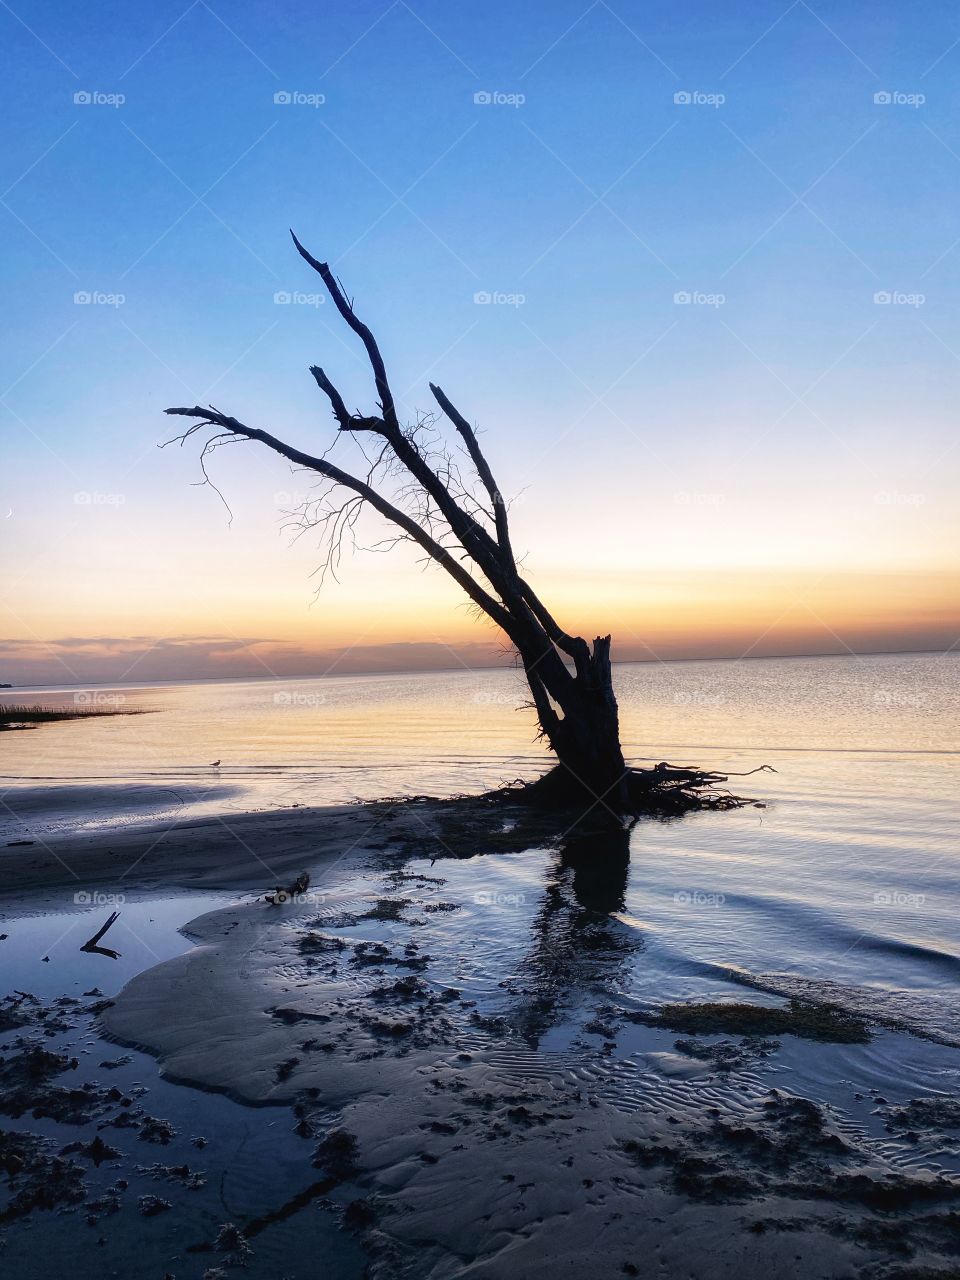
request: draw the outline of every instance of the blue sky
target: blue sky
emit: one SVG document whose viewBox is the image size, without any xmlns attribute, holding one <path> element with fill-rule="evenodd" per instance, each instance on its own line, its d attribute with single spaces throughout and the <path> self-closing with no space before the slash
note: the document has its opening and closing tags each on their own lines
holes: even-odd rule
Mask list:
<svg viewBox="0 0 960 1280">
<path fill-rule="evenodd" d="M 337 269 L 380 338 L 408 413 L 426 407 L 432 377 L 481 425 L 504 491 L 521 495 L 515 514 L 532 566 L 586 628 L 611 608 L 635 642 L 623 655 L 708 651 L 719 603 L 695 622 L 705 583 L 732 583 L 733 653 L 744 648 L 799 590 L 828 635 L 880 647 L 906 626 L 917 645 L 949 643 L 959 626 L 948 602 L 957 567 L 956 531 L 960 137 L 957 114 L 960 19 L 952 6 L 757 4 L 456 3 L 206 4 L 46 4 L 0 8 L 8 66 L 0 90 L 9 136 L 3 166 L 4 286 L 12 321 L 1 358 L 5 583 L 5 660 L 17 676 L 65 678 L 55 644 L 65 637 L 110 638 L 90 672 L 120 677 L 124 636 L 182 636 L 183 672 L 190 675 L 189 637 L 227 636 L 293 646 L 303 662 L 345 643 L 372 598 L 393 612 L 393 629 L 375 626 L 369 643 L 469 643 L 445 585 L 416 581 L 418 625 L 404 612 L 403 567 L 357 561 L 317 611 L 311 604 L 311 547 L 286 548 L 274 496 L 302 483 L 244 449 L 216 471 L 236 513 L 233 527 L 197 478 L 195 452 L 157 452 L 166 404 L 210 402 L 313 448 L 331 429 L 306 367 L 321 361 L 358 408 L 371 405 L 366 369 L 288 241 L 288 226 Z M 817 647 L 796 625 L 780 647 Z M 855 618 L 837 605 L 859 583 Z M 919 581 L 914 617 L 903 575 Z"/>
</svg>

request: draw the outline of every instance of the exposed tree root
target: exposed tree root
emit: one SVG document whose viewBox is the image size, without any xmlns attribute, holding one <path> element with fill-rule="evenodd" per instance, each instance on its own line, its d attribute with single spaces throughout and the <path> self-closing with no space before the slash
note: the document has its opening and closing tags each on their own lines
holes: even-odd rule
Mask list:
<svg viewBox="0 0 960 1280">
<path fill-rule="evenodd" d="M 553 840 L 561 831 L 565 843 L 584 836 L 588 845 L 581 852 L 593 863 L 599 850 L 605 850 L 613 860 L 629 856 L 626 845 L 604 843 L 604 833 L 627 839 L 630 828 L 643 816 L 666 820 L 699 811 L 724 811 L 748 807 L 766 807 L 760 799 L 734 794 L 723 786 L 729 779 L 759 772 L 776 772 L 769 764 L 742 774 L 718 772 L 675 766 L 663 762 L 649 769 L 631 768 L 628 774 L 629 812 L 617 813 L 573 779 L 563 765 L 556 765 L 533 783 L 519 778 L 484 793 L 440 798 L 424 795 L 384 796 L 379 803 L 401 811 L 409 806 L 422 806 L 438 825 L 434 833 L 444 849 L 459 856 L 477 851 L 477 839 L 482 830 L 484 850 L 506 852 L 528 847 L 532 839 Z"/>
<path fill-rule="evenodd" d="M 669 817 L 700 810 L 721 811 L 749 807 L 765 807 L 764 803 L 755 798 L 736 795 L 721 786 L 731 778 L 763 771 L 776 772 L 771 765 L 764 765 L 741 774 L 715 772 L 661 762 L 651 768 L 629 767 L 627 773 L 627 793 L 630 807 L 625 819 L 647 816 Z M 512 799 L 544 807 L 568 809 L 584 808 L 584 818 L 600 819 L 610 815 L 610 808 L 603 796 L 592 795 L 563 765 L 557 765 L 533 783 L 518 780 L 500 789 L 500 794 L 507 794 Z"/>
</svg>

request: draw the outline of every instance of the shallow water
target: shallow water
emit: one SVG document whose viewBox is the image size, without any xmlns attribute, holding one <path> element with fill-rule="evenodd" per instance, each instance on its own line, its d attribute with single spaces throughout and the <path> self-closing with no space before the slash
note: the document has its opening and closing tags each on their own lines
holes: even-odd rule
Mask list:
<svg viewBox="0 0 960 1280">
<path fill-rule="evenodd" d="M 778 769 L 733 785 L 767 801 L 768 808 L 636 826 L 621 899 L 601 909 L 613 911 L 625 936 L 643 938 L 645 973 L 655 972 L 662 999 L 730 984 L 729 970 L 742 971 L 775 990 L 803 990 L 806 984 L 951 1041 L 960 1030 L 960 857 L 956 845 L 955 780 L 960 719 L 960 654 L 624 665 L 615 670 L 628 755 L 747 771 L 764 762 Z M 2 840 L 41 837 L 46 831 L 107 826 L 227 809 L 332 803 L 406 792 L 452 794 L 539 772 L 548 757 L 535 745 L 518 672 L 488 671 L 161 686 L 124 690 L 125 705 L 153 709 L 155 714 L 56 724 L 2 736 Z M 42 700 L 63 705 L 75 693 L 45 691 Z M 87 706 L 117 694 L 85 690 Z"/>
<path fill-rule="evenodd" d="M 914 1262 L 926 1246 L 917 1219 L 931 1185 L 953 1202 L 960 1196 L 960 1129 L 956 1118 L 905 1132 L 895 1119 L 909 1099 L 955 1099 L 960 1071 L 955 1047 L 880 1026 L 863 1042 L 820 1042 L 785 1033 L 735 1042 L 721 1033 L 692 1038 L 635 1018 L 673 997 L 692 994 L 779 1005 L 771 993 L 746 990 L 714 966 L 674 962 L 640 918 L 644 887 L 626 864 L 601 876 L 576 847 L 454 857 L 431 844 L 429 857 L 364 858 L 338 866 L 311 901 L 279 910 L 251 903 L 210 913 L 193 924 L 201 948 L 132 984 L 105 1021 L 114 1034 L 151 1045 L 172 1074 L 254 1101 L 315 1097 L 348 1133 L 358 1135 L 364 1171 L 359 1184 L 379 1205 L 379 1226 L 395 1255 L 371 1273 L 379 1277 L 464 1275 L 546 1275 L 549 1260 L 574 1277 L 595 1273 L 582 1242 L 620 1220 L 624 1228 L 612 1257 L 661 1256 L 658 1275 L 790 1275 L 794 1244 L 810 1277 L 887 1275 L 841 1253 L 840 1240 L 886 1249 L 879 1235 L 891 1216 L 866 1221 L 873 1203 L 900 1185 L 899 1249 Z M 701 1222 L 710 1202 L 720 1207 L 709 1241 L 687 1246 L 681 1198 L 659 1199 L 670 1175 L 639 1183 L 622 1156 L 636 1142 L 720 1176 L 716 1194 L 688 1183 Z M 783 1257 L 766 1258 L 748 1225 L 753 1213 L 801 1231 Z M 170 1031 L 170 993 L 200 983 L 207 998 Z M 831 1248 L 818 1257 L 813 1203 L 829 1205 Z M 793 1109 L 779 1137 L 763 1129 L 774 1102 L 771 1089 Z M 557 1235 L 567 1219 L 578 1251 L 572 1263 Z M 814 1127 L 792 1145 L 788 1127 L 805 1115 Z M 538 1269 L 513 1256 L 524 1247 Z M 714 1051 L 733 1055 L 719 1066 Z"/>
<path fill-rule="evenodd" d="M 522 674 L 510 668 L 469 671 L 92 688 L 1 691 L 0 701 L 144 710 L 153 714 L 56 723 L 0 738 L 0 781 L 6 803 L 34 821 L 67 822 L 74 788 L 74 805 L 88 821 L 155 816 L 195 807 L 336 803 L 403 793 L 453 794 L 472 791 L 518 775 L 535 776 L 550 760 L 536 739 Z M 788 780 L 804 771 L 839 785 L 841 796 L 858 795 L 865 781 L 879 786 L 906 770 L 908 787 L 929 761 L 953 762 L 960 750 L 960 654 L 624 664 L 615 668 L 625 750 L 633 759 L 683 759 L 745 769 L 765 759 L 781 765 Z"/>
<path fill-rule="evenodd" d="M 0 1033 L 0 1056 L 41 1035 L 44 1049 L 70 1056 L 77 1064 L 56 1080 L 66 1088 L 113 1086 L 169 1125 L 170 1139 L 144 1141 L 135 1129 L 26 1115 L 3 1121 L 0 1128 L 29 1131 L 51 1141 L 55 1151 L 99 1134 L 117 1154 L 100 1165 L 84 1163 L 87 1205 L 111 1189 L 120 1175 L 128 1182 L 119 1198 L 121 1209 L 92 1222 L 74 1205 L 61 1212 L 36 1213 L 4 1224 L 4 1273 L 27 1278 L 185 1274 L 198 1277 L 216 1260 L 196 1248 L 208 1250 L 222 1223 L 233 1219 L 246 1222 L 275 1209 L 303 1186 L 309 1151 L 286 1110 L 253 1110 L 225 1097 L 182 1087 L 158 1074 L 155 1060 L 132 1046 L 113 1045 L 103 1039 L 91 1008 L 95 997 L 113 998 L 134 975 L 193 947 L 181 929 L 200 913 L 236 900 L 236 895 L 183 893 L 160 899 L 123 900 L 121 918 L 103 941 L 120 952 L 117 958 L 78 953 L 79 944 L 102 922 L 108 903 L 65 910 L 15 910 L 0 921 L 1 994 L 29 991 L 54 1010 L 48 1023 Z M 273 1280 L 284 1274 L 292 1251 L 323 1258 L 323 1274 L 331 1280 L 355 1280 L 363 1274 L 363 1254 L 355 1240 L 342 1230 L 333 1207 L 316 1205 L 311 1213 L 275 1224 L 258 1245 L 244 1272 L 252 1280 Z M 141 1195 L 157 1195 L 175 1204 L 175 1211 L 144 1219 L 135 1208 Z M 186 1180 L 151 1171 L 155 1165 L 186 1170 L 201 1184 L 186 1191 Z"/>
</svg>

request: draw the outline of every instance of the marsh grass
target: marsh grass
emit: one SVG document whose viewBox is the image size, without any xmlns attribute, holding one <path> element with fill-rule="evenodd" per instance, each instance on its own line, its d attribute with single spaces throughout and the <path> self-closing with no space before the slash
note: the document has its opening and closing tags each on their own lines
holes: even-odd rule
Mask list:
<svg viewBox="0 0 960 1280">
<path fill-rule="evenodd" d="M 32 727 L 39 724 L 58 721 L 115 716 L 147 714 L 146 709 L 111 706 L 84 706 L 78 705 L 68 708 L 54 708 L 11 703 L 0 703 L 0 731 L 25 727 Z"/>
</svg>

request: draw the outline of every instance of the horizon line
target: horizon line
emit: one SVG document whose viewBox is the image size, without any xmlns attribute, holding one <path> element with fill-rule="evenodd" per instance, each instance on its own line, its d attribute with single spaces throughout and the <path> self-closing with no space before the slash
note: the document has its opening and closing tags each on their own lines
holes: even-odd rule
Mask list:
<svg viewBox="0 0 960 1280">
<path fill-rule="evenodd" d="M 37 690 L 80 689 L 99 687 L 134 687 L 152 685 L 174 685 L 204 683 L 276 682 L 325 679 L 345 679 L 358 677 L 463 673 L 471 674 L 495 670 L 521 670 L 516 664 L 501 663 L 475 666 L 455 665 L 442 667 L 382 669 L 291 675 L 236 675 L 149 679 L 138 681 L 121 678 L 113 681 L 99 680 L 75 683 L 60 682 L 36 682 L 18 685 L 0 686 L 0 696 L 20 690 Z M 889 656 L 918 656 L 928 654 L 946 655 L 954 651 L 952 647 L 924 649 L 841 650 L 815 653 L 755 654 L 720 656 L 621 659 L 613 661 L 612 667 L 632 665 L 672 665 L 677 663 L 766 661 L 795 660 L 843 657 L 858 658 Z"/>
</svg>

